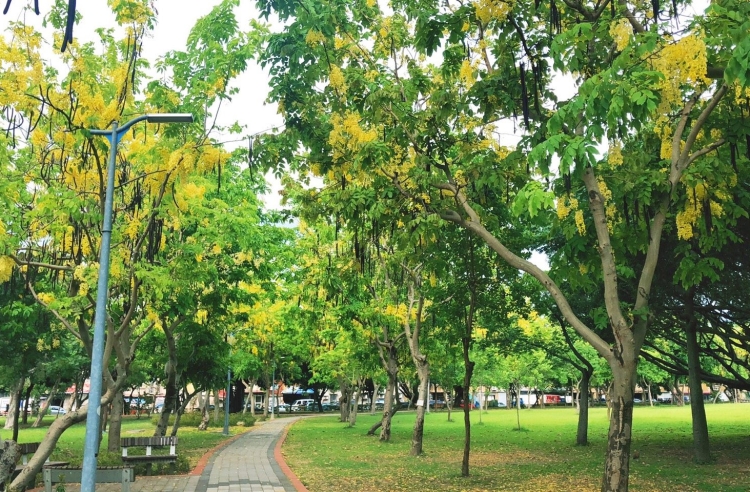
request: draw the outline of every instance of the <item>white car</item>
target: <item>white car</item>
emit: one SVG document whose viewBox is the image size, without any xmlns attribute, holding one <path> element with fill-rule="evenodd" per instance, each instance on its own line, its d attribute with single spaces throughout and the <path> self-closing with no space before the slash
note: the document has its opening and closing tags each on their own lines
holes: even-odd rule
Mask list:
<svg viewBox="0 0 750 492">
<path fill-rule="evenodd" d="M 65 409 L 59 406 L 54 406 L 54 405 L 49 407 L 48 413 L 52 415 L 63 415 L 67 413 Z"/>
<path fill-rule="evenodd" d="M 293 405 L 291 407 L 291 411 L 294 412 L 306 411 L 307 409 L 307 405 L 316 402 L 312 399 L 301 399 L 296 401 L 295 401 Z"/>
</svg>

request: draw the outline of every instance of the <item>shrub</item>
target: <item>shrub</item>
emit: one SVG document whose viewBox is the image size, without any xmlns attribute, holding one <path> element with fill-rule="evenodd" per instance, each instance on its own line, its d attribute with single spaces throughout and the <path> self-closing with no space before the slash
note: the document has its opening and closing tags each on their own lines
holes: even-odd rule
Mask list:
<svg viewBox="0 0 750 492">
<path fill-rule="evenodd" d="M 251 414 L 231 413 L 229 416 L 229 422 L 230 426 L 237 426 L 240 421 L 243 426 L 249 427 L 253 426 L 256 420 Z M 190 412 L 182 415 L 180 422 L 180 427 L 199 427 L 203 415 L 199 412 Z M 209 415 L 208 427 L 223 427 L 224 423 L 224 415 L 222 412 L 218 421 L 214 421 L 213 416 Z M 156 425 L 161 415 L 155 414 L 151 417 L 151 421 Z M 170 415 L 169 420 L 169 424 L 171 427 L 174 423 L 175 415 Z"/>
</svg>

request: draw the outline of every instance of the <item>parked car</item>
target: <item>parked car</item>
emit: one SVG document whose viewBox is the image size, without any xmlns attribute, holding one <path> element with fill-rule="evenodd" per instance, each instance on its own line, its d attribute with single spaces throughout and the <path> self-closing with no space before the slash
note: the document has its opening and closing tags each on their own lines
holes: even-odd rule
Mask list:
<svg viewBox="0 0 750 492">
<path fill-rule="evenodd" d="M 54 405 L 49 407 L 49 414 L 54 415 L 63 415 L 67 413 L 65 409 L 59 406 Z"/>
<path fill-rule="evenodd" d="M 312 399 L 301 399 L 296 401 L 292 404 L 291 409 L 292 412 L 296 412 L 307 411 L 307 407 L 310 403 L 311 404 L 316 402 Z"/>
<path fill-rule="evenodd" d="M 280 414 L 281 413 L 290 413 L 291 411 L 291 406 L 287 404 L 281 404 L 275 407 L 274 408 L 274 413 Z"/>
</svg>

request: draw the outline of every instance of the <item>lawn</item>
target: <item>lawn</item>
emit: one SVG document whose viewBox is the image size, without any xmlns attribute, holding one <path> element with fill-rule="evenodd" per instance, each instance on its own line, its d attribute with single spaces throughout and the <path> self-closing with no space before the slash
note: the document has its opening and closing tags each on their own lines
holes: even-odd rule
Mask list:
<svg viewBox="0 0 750 492">
<path fill-rule="evenodd" d="M 591 409 L 589 434 L 590 446 L 574 447 L 577 416 L 571 407 L 521 410 L 522 431 L 516 431 L 516 410 L 492 410 L 482 415 L 483 425 L 479 425 L 479 411 L 472 411 L 472 448 L 469 478 L 460 477 L 463 441 L 463 414 L 453 413 L 454 422 L 447 422 L 447 412 L 432 412 L 426 416 L 424 445 L 425 453 L 421 458 L 409 456 L 414 413 L 399 412 L 394 418 L 391 441 L 386 443 L 365 434 L 370 425 L 380 417 L 360 414 L 356 428 L 348 429 L 334 417 L 301 420 L 293 426 L 283 447 L 283 453 L 289 465 L 311 492 L 364 491 L 410 491 L 417 488 L 446 491 L 598 491 L 603 465 L 608 422 L 605 407 Z M 748 435 L 750 404 L 706 405 L 714 464 L 698 466 L 692 463 L 690 407 L 637 407 L 635 413 L 632 450 L 641 456 L 631 461 L 630 485 L 632 491 L 748 491 L 750 487 L 747 471 L 750 464 L 750 439 Z"/>
<path fill-rule="evenodd" d="M 228 438 L 222 434 L 223 427 L 219 426 L 211 427 L 205 431 L 199 431 L 195 426 L 183 425 L 178 432 L 179 442 L 177 448 L 178 462 L 172 471 L 167 465 L 161 468 L 155 465 L 153 473 L 186 473 L 193 469 L 201 457 L 208 451 Z M 82 465 L 85 422 L 73 426 L 65 431 L 58 442 L 56 448 L 51 457 L 51 461 L 69 461 L 73 467 Z M 127 416 L 123 418 L 121 437 L 152 436 L 155 428 L 154 422 L 148 416 L 143 416 L 139 419 L 133 416 Z M 19 442 L 38 442 L 42 440 L 50 423 L 54 420 L 55 416 L 46 416 L 44 422 L 44 427 L 36 428 L 22 426 L 19 432 Z M 98 460 L 98 465 L 121 465 L 120 453 L 114 453 L 106 452 L 107 440 L 107 434 L 104 434 L 101 450 Z M 229 426 L 230 436 L 246 431 L 249 427 L 243 426 Z M 0 428 L 0 436 L 4 439 L 9 439 L 12 435 L 12 430 L 4 430 Z M 222 417 L 220 425 L 224 426 Z M 29 422 L 34 421 L 30 417 Z"/>
</svg>

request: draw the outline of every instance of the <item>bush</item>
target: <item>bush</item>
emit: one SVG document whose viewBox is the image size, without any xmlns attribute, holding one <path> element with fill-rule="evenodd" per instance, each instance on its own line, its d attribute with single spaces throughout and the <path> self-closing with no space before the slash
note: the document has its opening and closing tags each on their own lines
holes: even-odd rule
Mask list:
<svg viewBox="0 0 750 492">
<path fill-rule="evenodd" d="M 229 422 L 230 426 L 237 426 L 239 422 L 246 427 L 253 426 L 256 420 L 251 414 L 231 413 L 229 416 Z M 182 415 L 180 422 L 180 427 L 199 427 L 203 415 L 199 412 L 190 412 Z M 224 415 L 222 412 L 218 421 L 214 421 L 213 416 L 209 415 L 208 427 L 223 427 L 224 423 Z M 152 423 L 157 424 L 160 418 L 160 414 L 154 414 L 151 418 Z M 174 424 L 175 415 L 170 415 L 169 420 L 169 427 Z"/>
<path fill-rule="evenodd" d="M 490 400 L 488 403 L 488 408 L 498 408 L 498 401 L 496 400 Z"/>
</svg>

